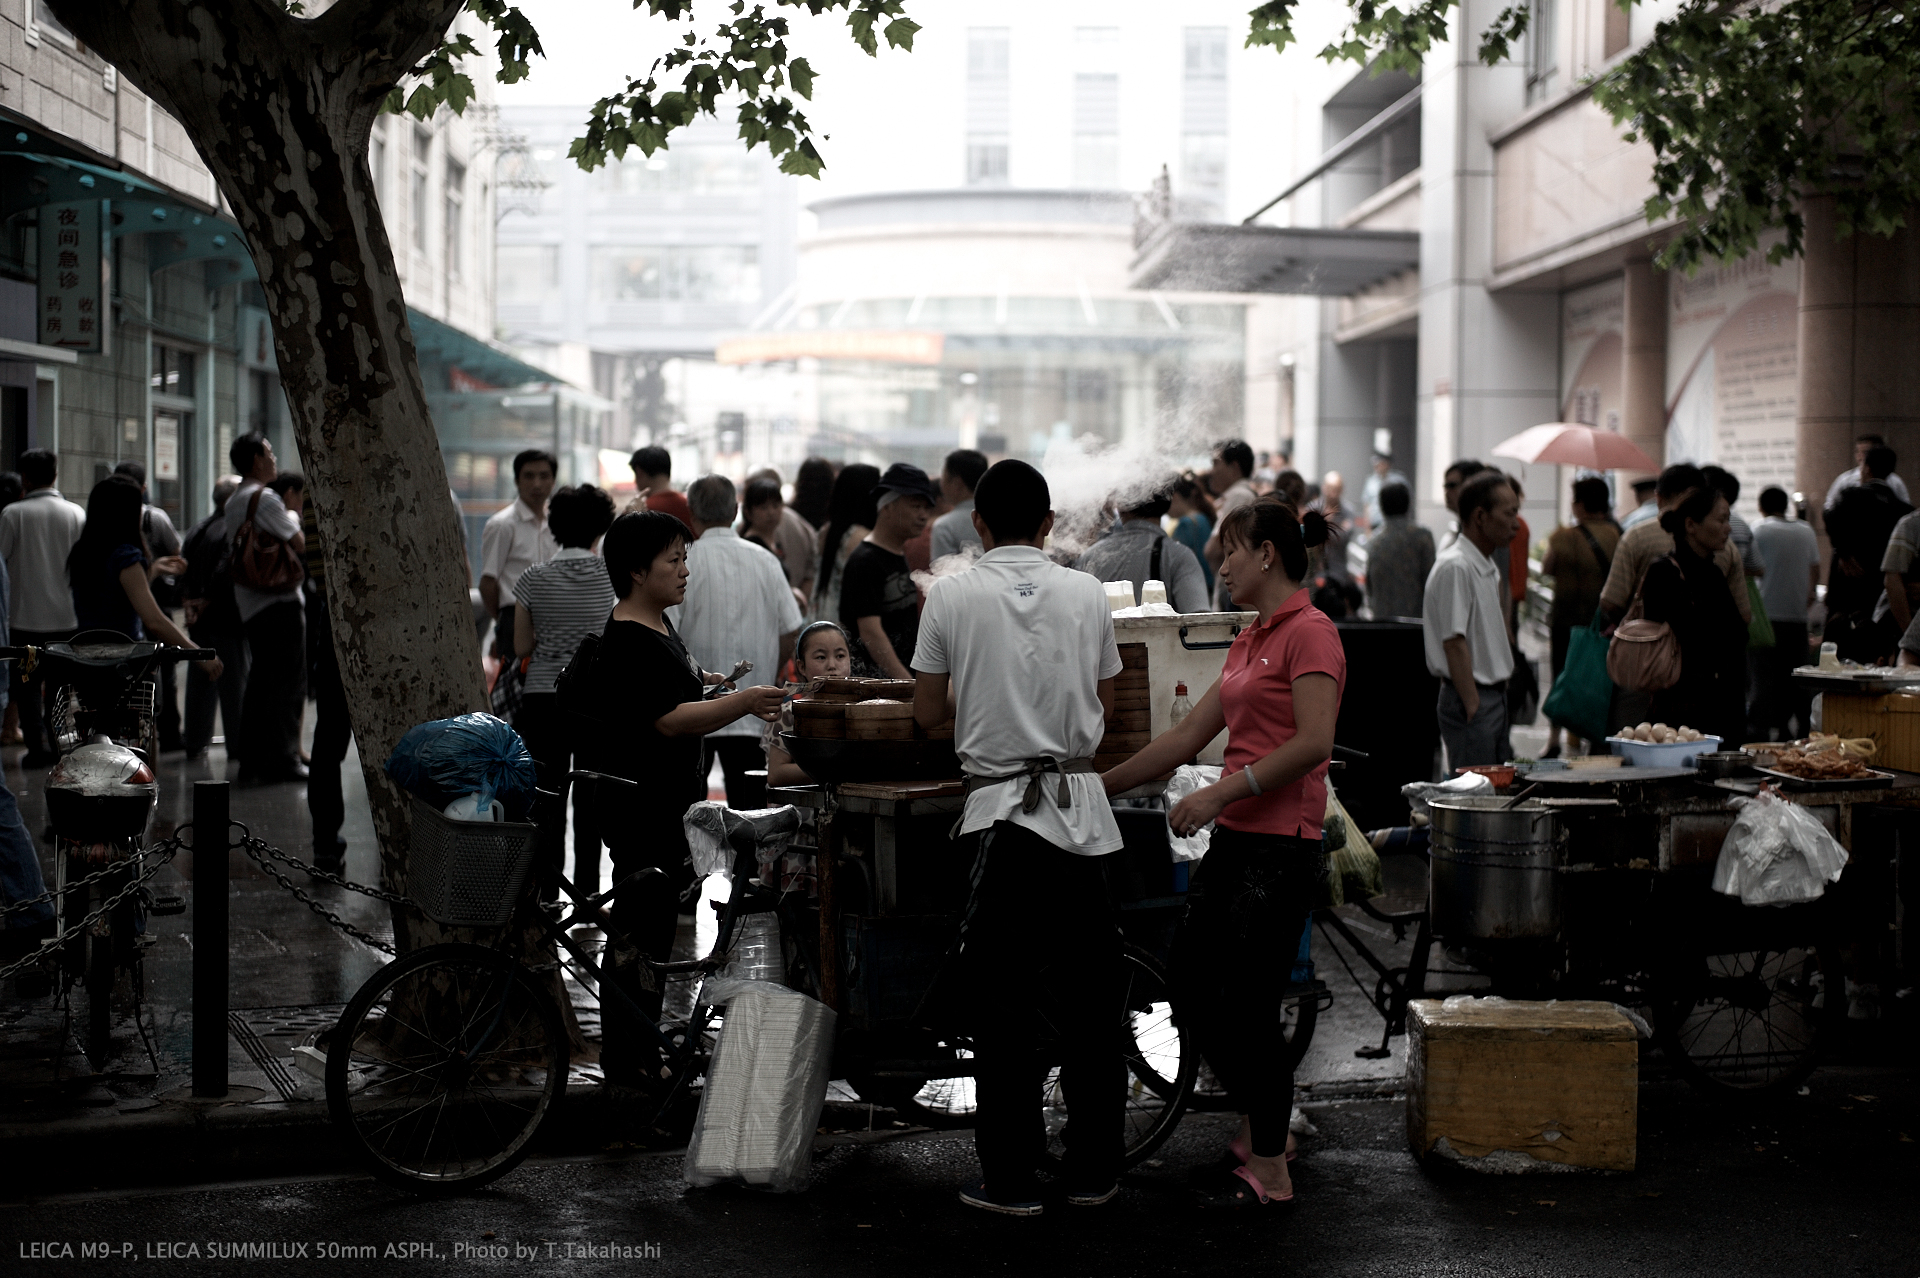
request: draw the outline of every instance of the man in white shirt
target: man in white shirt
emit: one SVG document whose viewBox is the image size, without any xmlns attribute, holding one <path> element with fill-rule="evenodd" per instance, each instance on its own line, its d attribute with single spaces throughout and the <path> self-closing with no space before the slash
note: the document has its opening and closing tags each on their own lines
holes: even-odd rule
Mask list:
<svg viewBox="0 0 1920 1278">
<path fill-rule="evenodd" d="M 514 503 L 487 519 L 482 532 L 482 574 L 478 588 L 489 613 L 499 621 L 497 636 L 500 652 L 509 659 L 513 651 L 514 609 L 513 585 L 529 566 L 549 561 L 557 549 L 546 523 L 546 504 L 554 488 L 557 469 L 553 455 L 543 450 L 531 449 L 517 453 L 513 461 L 517 497 Z"/>
<path fill-rule="evenodd" d="M 57 458 L 50 450 L 36 449 L 22 454 L 18 465 L 26 495 L 0 512 L 0 557 L 5 559 L 11 582 L 10 600 L 13 643 L 38 646 L 71 638 L 77 625 L 66 568 L 67 557 L 85 525 L 85 509 L 63 497 L 56 488 Z M 22 761 L 23 768 L 46 767 L 55 760 L 44 726 L 44 683 L 40 678 L 22 679 L 19 663 L 14 663 L 10 677 L 27 752 Z"/>
<path fill-rule="evenodd" d="M 688 580 L 684 602 L 667 612 L 692 657 L 705 669 L 729 673 L 740 660 L 752 661 L 754 669 L 735 683 L 738 688 L 777 684 L 803 620 L 778 558 L 769 550 L 739 537 L 732 526 L 738 507 L 733 481 L 722 475 L 706 475 L 685 490 L 695 541 L 687 549 Z M 709 760 L 717 755 L 724 770 L 729 807 L 748 811 L 765 805 L 765 779 L 745 775 L 766 766 L 760 742 L 764 725 L 754 716 L 745 716 L 705 737 Z"/>
<path fill-rule="evenodd" d="M 1839 474 L 1832 482 L 1823 503 L 1823 510 L 1833 509 L 1846 489 L 1865 483 L 1870 478 L 1865 467 L 1868 451 L 1886 446 L 1884 438 L 1877 434 L 1862 434 L 1856 438 L 1853 466 Z M 1888 474 L 1884 481 L 1902 502 L 1912 504 L 1907 487 L 1897 474 Z"/>
<path fill-rule="evenodd" d="M 931 543 L 931 560 L 935 561 L 968 549 L 978 555 L 984 548 L 972 525 L 972 513 L 975 507 L 974 489 L 990 465 L 985 455 L 973 449 L 960 449 L 947 454 L 939 481 L 943 496 L 952 508 L 934 522 Z"/>
<path fill-rule="evenodd" d="M 1821 571 L 1817 539 L 1809 523 L 1786 518 L 1790 500 L 1785 490 L 1772 485 L 1761 492 L 1758 501 L 1763 518 L 1753 532 L 1753 547 L 1767 569 L 1762 580 L 1762 600 L 1775 636 L 1774 647 L 1750 651 L 1749 662 L 1755 687 L 1750 716 L 1754 740 L 1765 740 L 1777 728 L 1785 741 L 1810 730 L 1810 693 L 1792 687 L 1792 669 L 1809 661 L 1809 610 L 1815 599 Z M 1895 542 L 1901 541 L 1903 528 L 1919 536 L 1920 516 L 1909 515 L 1896 526 Z M 1889 582 L 1902 581 L 1898 573 L 1888 573 Z M 1896 551 L 1890 543 L 1888 557 L 1891 562 Z"/>
<path fill-rule="evenodd" d="M 1412 491 L 1412 483 L 1402 474 L 1393 468 L 1391 455 L 1375 452 L 1371 458 L 1371 471 L 1363 486 L 1362 495 L 1362 505 L 1367 521 L 1366 527 L 1369 532 L 1383 523 L 1385 516 L 1380 504 L 1379 493 L 1387 486 L 1398 483 Z"/>
<path fill-rule="evenodd" d="M 970 571 L 936 580 L 926 601 L 913 658 L 916 723 L 932 730 L 954 713 L 955 748 L 969 780 L 961 833 L 980 836 L 959 954 L 967 988 L 980 993 L 974 1012 L 978 1117 L 975 1143 L 985 1179 L 961 1190 L 963 1203 L 1002 1214 L 1037 1215 L 1042 1211 L 1033 1169 L 1043 1121 L 1032 1099 L 1042 1022 L 1057 1030 L 1075 1137 L 1067 1148 L 1066 1194 L 1075 1205 L 1101 1204 L 1117 1193 L 1126 1076 L 1114 1046 L 1124 1007 L 1119 982 L 1121 939 L 1104 883 L 1103 856 L 1123 843 L 1094 764 L 1121 664 L 1103 586 L 1091 575 L 1051 563 L 1041 548 L 1054 523 L 1047 481 L 1026 462 L 1005 460 L 988 469 L 977 487 L 973 523 L 986 551 Z"/>
<path fill-rule="evenodd" d="M 238 743 L 229 731 L 227 753 L 240 761 L 239 783 L 245 785 L 307 780 L 308 770 L 298 757 L 306 686 L 306 639 L 304 598 L 299 580 L 282 589 L 264 590 L 243 583 L 236 572 L 233 581 L 234 597 L 248 647 L 248 667 Z M 305 542 L 299 518 L 268 485 L 278 474 L 277 457 L 265 436 L 254 431 L 234 439 L 229 455 L 230 463 L 243 480 L 226 505 L 225 536 L 230 547 L 250 519 L 258 534 L 290 543 L 296 555 L 304 556 Z"/>
<path fill-rule="evenodd" d="M 1623 532 L 1651 519 L 1657 519 L 1660 512 L 1657 496 L 1658 479 L 1653 476 L 1633 482 L 1632 489 L 1639 504 L 1620 521 Z"/>
<path fill-rule="evenodd" d="M 1437 711 L 1449 774 L 1458 766 L 1503 763 L 1509 756 L 1505 686 L 1514 668 L 1502 604 L 1499 572 L 1492 555 L 1506 548 L 1517 531 L 1518 499 L 1502 473 L 1486 470 L 1465 482 L 1456 499 L 1461 535 L 1438 555 L 1423 592 L 1423 626 L 1426 662 L 1430 673 L 1442 680 Z"/>
<path fill-rule="evenodd" d="M 1254 457 L 1251 447 L 1244 440 L 1230 439 L 1215 447 L 1211 468 L 1204 478 L 1207 488 L 1214 498 L 1216 515 L 1211 533 L 1204 547 L 1204 553 L 1215 574 L 1215 607 L 1224 611 L 1232 608 L 1230 592 L 1218 575 L 1226 553 L 1220 541 L 1220 529 L 1228 515 L 1242 506 L 1251 504 L 1258 497 L 1249 481 L 1254 469 Z"/>
</svg>

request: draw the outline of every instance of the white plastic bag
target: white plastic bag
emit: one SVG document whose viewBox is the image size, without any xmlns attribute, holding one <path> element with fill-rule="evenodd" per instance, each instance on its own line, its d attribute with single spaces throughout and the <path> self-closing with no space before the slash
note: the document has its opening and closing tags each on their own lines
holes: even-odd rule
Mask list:
<svg viewBox="0 0 1920 1278">
<path fill-rule="evenodd" d="M 707 1072 L 695 1126 L 686 1151 L 682 1177 L 695 1187 L 731 1183 L 767 1188 L 775 1192 L 799 1192 L 807 1187 L 812 1147 L 829 1080 L 836 1015 L 831 1008 L 803 994 L 763 981 L 716 983 L 708 997 L 725 1003 L 726 1013 Z"/>
<path fill-rule="evenodd" d="M 1223 769 L 1217 765 L 1184 765 L 1176 769 L 1167 783 L 1164 799 L 1168 813 L 1186 796 L 1219 780 Z M 1170 831 L 1169 837 L 1173 861 L 1178 862 L 1190 862 L 1202 859 L 1208 850 L 1213 826 L 1209 823 L 1189 837 L 1182 837 Z"/>
<path fill-rule="evenodd" d="M 1480 773 L 1465 773 L 1441 783 L 1414 782 L 1401 786 L 1401 794 L 1408 799 L 1412 813 L 1425 815 L 1430 813 L 1429 803 L 1432 798 L 1492 792 L 1493 786 L 1489 777 Z"/>
<path fill-rule="evenodd" d="M 1845 850 L 1805 807 L 1788 801 L 1770 789 L 1764 789 L 1755 797 L 1741 802 L 1741 810 L 1722 845 L 1712 881 L 1714 890 L 1740 898 L 1745 905 L 1791 905 L 1814 901 L 1823 895 L 1827 883 L 1838 881 L 1849 859 Z"/>
</svg>

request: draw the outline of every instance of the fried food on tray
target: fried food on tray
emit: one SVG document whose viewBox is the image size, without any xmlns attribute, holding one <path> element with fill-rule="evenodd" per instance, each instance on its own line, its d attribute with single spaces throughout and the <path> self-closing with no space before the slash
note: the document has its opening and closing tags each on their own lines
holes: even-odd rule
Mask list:
<svg viewBox="0 0 1920 1278">
<path fill-rule="evenodd" d="M 1842 780 L 1869 776 L 1873 772 L 1856 758 L 1845 754 L 1835 747 L 1830 746 L 1824 749 L 1783 749 L 1775 752 L 1771 770 L 1810 780 Z"/>
</svg>

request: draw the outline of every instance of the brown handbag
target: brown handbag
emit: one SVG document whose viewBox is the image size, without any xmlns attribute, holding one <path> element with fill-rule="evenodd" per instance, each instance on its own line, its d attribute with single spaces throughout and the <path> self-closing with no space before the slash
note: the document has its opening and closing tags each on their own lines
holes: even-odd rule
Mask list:
<svg viewBox="0 0 1920 1278">
<path fill-rule="evenodd" d="M 1610 679 L 1620 687 L 1639 692 L 1654 692 L 1673 687 L 1681 678 L 1682 660 L 1679 642 L 1668 624 L 1646 620 L 1643 616 L 1642 594 L 1644 590 L 1644 578 L 1627 615 L 1614 632 L 1607 652 L 1607 668 Z"/>
<path fill-rule="evenodd" d="M 230 572 L 234 584 L 264 592 L 282 592 L 299 585 L 305 577 L 304 562 L 288 541 L 265 534 L 257 526 L 256 513 L 264 488 L 252 495 L 247 510 L 247 517 L 233 538 Z"/>
</svg>

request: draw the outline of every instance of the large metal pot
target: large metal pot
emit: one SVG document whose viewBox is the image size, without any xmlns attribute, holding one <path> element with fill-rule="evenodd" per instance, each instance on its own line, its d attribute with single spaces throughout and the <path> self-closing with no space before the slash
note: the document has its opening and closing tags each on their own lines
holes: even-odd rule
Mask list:
<svg viewBox="0 0 1920 1278">
<path fill-rule="evenodd" d="M 1567 834 L 1557 812 L 1543 803 L 1527 802 L 1509 808 L 1506 798 L 1463 796 L 1431 800 L 1430 910 L 1434 934 L 1447 940 L 1493 940 L 1550 937 L 1558 932 L 1561 921 L 1560 865 L 1565 861 Z"/>
</svg>

